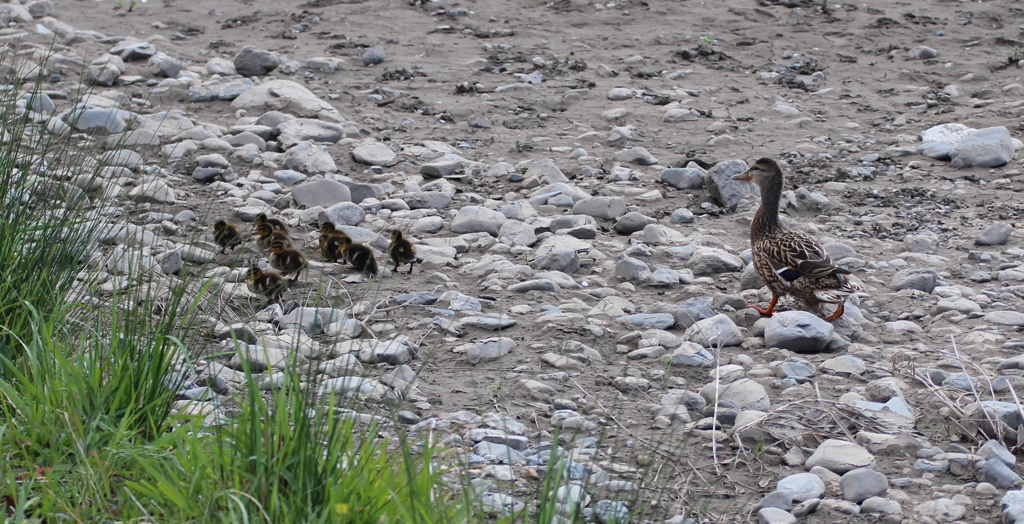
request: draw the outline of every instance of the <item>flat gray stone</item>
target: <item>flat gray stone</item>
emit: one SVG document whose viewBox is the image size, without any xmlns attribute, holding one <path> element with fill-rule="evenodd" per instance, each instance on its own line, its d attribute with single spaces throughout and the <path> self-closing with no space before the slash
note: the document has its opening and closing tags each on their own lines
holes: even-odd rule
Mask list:
<svg viewBox="0 0 1024 524">
<path fill-rule="evenodd" d="M 913 289 L 931 293 L 939 280 L 939 276 L 934 269 L 907 269 L 896 272 L 892 278 L 889 287 L 894 290 Z"/>
<path fill-rule="evenodd" d="M 358 146 L 352 151 L 353 158 L 356 162 L 367 165 L 384 166 L 391 165 L 396 159 L 398 155 L 385 144 L 374 141 L 375 142 L 365 143 Z"/>
<path fill-rule="evenodd" d="M 883 495 L 888 491 L 889 486 L 887 478 L 884 474 L 869 468 L 858 468 L 843 474 L 840 481 L 840 485 L 844 499 L 855 503 L 859 503 L 871 497 Z"/>
<path fill-rule="evenodd" d="M 764 336 L 766 348 L 778 347 L 799 353 L 812 353 L 824 350 L 832 338 L 834 331 L 832 324 L 823 320 L 816 315 L 803 311 L 786 311 L 772 315 L 766 327 Z"/>
<path fill-rule="evenodd" d="M 340 202 L 347 202 L 351 200 L 350 191 L 345 185 L 333 180 L 320 179 L 296 185 L 292 189 L 291 194 L 297 206 L 309 208 L 318 206 L 328 208 Z"/>
<path fill-rule="evenodd" d="M 1000 126 L 981 129 L 976 131 L 956 144 L 950 153 L 951 165 L 956 168 L 976 166 L 981 167 L 997 167 L 1009 163 L 1014 157 L 1014 150 L 1011 136 L 1005 127 Z"/>
<path fill-rule="evenodd" d="M 279 66 L 281 62 L 280 57 L 266 50 L 257 49 L 253 46 L 245 46 L 235 57 L 233 61 L 236 73 L 245 77 L 258 76 L 265 75 Z"/>
<path fill-rule="evenodd" d="M 820 466 L 835 473 L 842 474 L 857 468 L 875 468 L 875 459 L 869 451 L 860 445 L 837 439 L 826 439 L 805 462 L 805 467 Z"/>
<path fill-rule="evenodd" d="M 723 347 L 737 346 L 743 343 L 742 333 L 739 328 L 729 317 L 723 314 L 719 314 L 708 318 L 699 320 L 691 325 L 683 335 L 684 339 L 697 343 L 707 348 L 714 348 L 719 345 Z"/>
<path fill-rule="evenodd" d="M 336 172 L 337 168 L 333 159 L 325 147 L 316 145 L 309 142 L 302 142 L 286 152 L 284 161 L 281 165 L 285 168 L 308 174 L 312 174 Z"/>
<path fill-rule="evenodd" d="M 732 177 L 745 172 L 748 168 L 747 164 L 741 160 L 728 160 L 719 163 L 709 169 L 704 179 L 705 185 L 714 200 L 721 206 L 734 211 L 741 200 L 760 196 L 757 188 L 752 182 L 733 180 Z"/>
<path fill-rule="evenodd" d="M 1003 245 L 1008 241 L 1012 233 L 1013 229 L 1011 225 L 1004 222 L 996 222 L 985 231 L 977 236 L 975 240 L 975 244 L 981 246 Z"/>
<path fill-rule="evenodd" d="M 687 168 L 670 168 L 662 171 L 660 181 L 677 189 L 698 189 L 704 186 L 705 173 L 701 169 Z"/>
<path fill-rule="evenodd" d="M 626 203 L 624 199 L 620 197 L 592 197 L 587 199 L 576 201 L 572 208 L 572 213 L 591 216 L 598 219 L 607 220 L 611 220 L 623 215 L 626 213 Z"/>
<path fill-rule="evenodd" d="M 507 219 L 504 215 L 491 209 L 478 206 L 466 206 L 459 210 L 452 222 L 451 231 L 458 234 L 484 232 L 496 237 L 498 236 L 502 225 Z"/>
<path fill-rule="evenodd" d="M 510 352 L 515 348 L 516 344 L 513 339 L 505 337 L 495 337 L 477 341 L 467 352 L 467 361 L 472 364 L 491 362 L 499 359 Z"/>
<path fill-rule="evenodd" d="M 638 259 L 628 257 L 620 260 L 615 264 L 614 276 L 628 281 L 646 281 L 652 273 L 646 263 Z"/>
</svg>

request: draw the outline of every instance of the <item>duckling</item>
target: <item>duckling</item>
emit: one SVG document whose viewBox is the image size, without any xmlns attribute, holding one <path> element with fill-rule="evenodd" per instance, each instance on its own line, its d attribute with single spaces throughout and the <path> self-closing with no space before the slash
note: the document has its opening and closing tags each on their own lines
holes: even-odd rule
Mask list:
<svg viewBox="0 0 1024 524">
<path fill-rule="evenodd" d="M 344 255 L 341 247 L 342 239 L 347 239 L 351 241 L 350 237 L 341 231 L 338 231 L 333 234 L 329 234 L 321 233 L 319 240 L 319 250 L 324 259 L 331 262 L 337 262 L 339 259 L 344 260 Z"/>
<path fill-rule="evenodd" d="M 253 265 L 249 270 L 247 277 L 247 287 L 251 292 L 263 295 L 268 299 L 264 307 L 272 302 L 280 302 L 283 292 L 287 289 L 289 282 L 280 274 L 274 271 L 264 271 Z"/>
<path fill-rule="evenodd" d="M 237 227 L 226 222 L 222 219 L 215 222 L 214 227 L 214 241 L 222 248 L 220 253 L 224 253 L 228 249 L 232 250 L 242 243 L 241 235 Z"/>
<path fill-rule="evenodd" d="M 280 271 L 283 276 L 287 276 L 291 273 L 295 272 L 295 277 L 292 282 L 298 280 L 300 272 L 306 267 L 307 263 L 305 255 L 300 251 L 286 246 L 285 242 L 278 240 L 274 240 L 271 244 L 271 254 L 268 259 L 271 267 Z"/>
<path fill-rule="evenodd" d="M 391 239 L 388 248 L 388 256 L 395 265 L 394 271 L 397 272 L 399 265 L 406 263 L 410 265 L 408 274 L 412 274 L 414 263 L 421 261 L 416 256 L 414 246 L 409 240 L 405 239 L 402 233 L 398 230 L 394 230 L 391 235 Z"/>
<path fill-rule="evenodd" d="M 341 250 L 345 258 L 352 266 L 361 271 L 370 275 L 376 275 L 378 272 L 378 265 L 372 249 L 364 244 L 354 242 L 348 237 L 339 237 Z"/>
<path fill-rule="evenodd" d="M 784 176 L 781 168 L 773 159 L 763 158 L 758 160 L 744 173 L 734 176 L 733 180 L 748 180 L 759 186 L 762 198 L 760 207 L 754 216 L 751 226 L 752 253 L 754 267 L 773 295 L 768 307 L 750 306 L 763 315 L 771 316 L 780 297 L 788 294 L 804 300 L 807 304 L 820 310 L 823 304 L 835 304 L 836 308 L 831 315 L 824 317 L 825 322 L 835 320 L 844 314 L 844 302 L 849 295 L 864 290 L 863 286 L 849 278 L 850 271 L 836 265 L 819 242 L 808 234 L 782 226 L 779 217 L 779 207 L 783 188 Z"/>
<path fill-rule="evenodd" d="M 291 239 L 286 232 L 278 230 L 274 230 L 269 223 L 263 223 L 257 226 L 256 233 L 256 240 L 257 246 L 261 249 L 269 249 L 274 240 L 279 240 L 284 242 L 286 248 L 291 248 L 292 244 Z"/>
<path fill-rule="evenodd" d="M 289 233 L 289 229 L 285 223 L 280 219 L 268 217 L 265 213 L 259 213 L 254 220 L 254 225 L 258 227 L 262 224 L 269 224 L 272 230 L 277 231 L 282 231 L 287 234 Z"/>
</svg>

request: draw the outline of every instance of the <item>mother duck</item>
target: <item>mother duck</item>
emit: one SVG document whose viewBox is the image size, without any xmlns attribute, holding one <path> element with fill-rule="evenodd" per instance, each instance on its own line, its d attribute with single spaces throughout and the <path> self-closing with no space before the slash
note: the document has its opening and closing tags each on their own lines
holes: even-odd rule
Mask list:
<svg viewBox="0 0 1024 524">
<path fill-rule="evenodd" d="M 824 321 L 832 321 L 843 315 L 846 296 L 864 289 L 861 285 L 848 279 L 849 271 L 835 265 L 819 242 L 804 232 L 789 229 L 781 224 L 779 218 L 779 207 L 782 194 L 784 177 L 781 167 L 771 158 L 760 158 L 744 173 L 736 176 L 732 179 L 750 181 L 759 186 L 761 193 L 761 206 L 755 214 L 751 226 L 751 238 L 753 262 L 756 271 L 772 292 L 772 299 L 767 308 L 751 305 L 756 310 L 763 315 L 771 316 L 777 303 L 781 297 L 788 294 L 804 300 L 811 307 L 819 308 L 821 304 L 836 304 L 837 308 L 831 315 L 824 317 Z"/>
</svg>

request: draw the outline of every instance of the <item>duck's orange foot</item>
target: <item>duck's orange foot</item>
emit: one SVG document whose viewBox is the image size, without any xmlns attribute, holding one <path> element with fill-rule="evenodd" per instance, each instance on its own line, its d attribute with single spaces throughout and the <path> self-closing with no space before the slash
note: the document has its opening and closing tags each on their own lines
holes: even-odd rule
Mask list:
<svg viewBox="0 0 1024 524">
<path fill-rule="evenodd" d="M 830 322 L 842 316 L 844 312 L 844 304 L 839 304 L 837 308 L 833 314 L 823 318 L 823 320 Z"/>
<path fill-rule="evenodd" d="M 767 308 L 762 308 L 756 305 L 752 305 L 748 306 L 758 311 L 762 315 L 768 316 L 772 316 L 775 307 L 778 301 L 778 297 L 773 297 L 770 303 Z"/>
</svg>

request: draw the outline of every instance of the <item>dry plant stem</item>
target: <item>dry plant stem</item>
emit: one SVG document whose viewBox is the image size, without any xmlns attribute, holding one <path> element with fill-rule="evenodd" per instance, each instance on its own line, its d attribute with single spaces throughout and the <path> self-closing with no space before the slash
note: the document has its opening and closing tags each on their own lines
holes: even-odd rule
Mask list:
<svg viewBox="0 0 1024 524">
<path fill-rule="evenodd" d="M 835 414 L 832 410 L 828 410 L 829 414 L 836 423 L 842 430 L 846 436 L 849 442 L 854 442 L 854 438 L 845 425 L 841 424 Z M 814 382 L 814 387 L 817 398 L 819 402 L 825 402 L 822 398 L 818 384 Z"/>
</svg>

